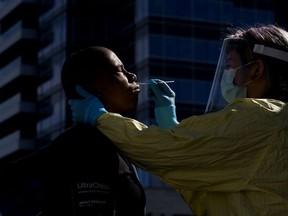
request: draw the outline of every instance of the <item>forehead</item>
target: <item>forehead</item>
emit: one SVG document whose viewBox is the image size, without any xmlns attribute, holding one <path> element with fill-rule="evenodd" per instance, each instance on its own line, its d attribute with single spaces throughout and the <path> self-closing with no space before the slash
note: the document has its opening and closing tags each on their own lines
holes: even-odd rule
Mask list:
<svg viewBox="0 0 288 216">
<path fill-rule="evenodd" d="M 226 56 L 225 61 L 228 57 L 229 58 L 234 60 L 239 59 L 240 62 L 246 63 L 250 61 L 254 58 L 249 46 L 246 40 L 242 39 L 234 38 L 224 39 L 223 47 L 222 48 Z"/>
<path fill-rule="evenodd" d="M 106 79 L 110 79 L 114 77 L 114 73 L 115 74 L 120 71 L 122 71 L 122 69 L 123 65 L 121 61 L 114 52 L 110 52 L 106 54 L 106 58 L 107 62 L 104 66 L 99 69 L 97 75 L 97 79 L 101 80 Z"/>
<path fill-rule="evenodd" d="M 111 61 L 112 66 L 121 66 L 122 64 L 122 62 L 121 61 L 115 53 L 111 52 L 109 55 L 110 63 Z"/>
</svg>

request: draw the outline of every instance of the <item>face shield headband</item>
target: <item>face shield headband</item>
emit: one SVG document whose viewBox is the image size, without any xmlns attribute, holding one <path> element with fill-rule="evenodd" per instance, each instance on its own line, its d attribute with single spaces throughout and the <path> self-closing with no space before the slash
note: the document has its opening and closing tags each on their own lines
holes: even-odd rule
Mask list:
<svg viewBox="0 0 288 216">
<path fill-rule="evenodd" d="M 242 79 L 243 83 L 242 86 L 235 86 L 235 90 L 233 88 L 234 96 L 229 95 L 230 101 L 234 98 L 245 98 L 246 96 L 245 82 L 246 74 L 244 68 L 255 60 L 253 53 L 267 56 L 282 60 L 288 62 L 288 53 L 274 48 L 264 46 L 264 45 L 255 44 L 252 52 L 246 40 L 239 38 L 228 38 L 224 39 L 216 69 L 214 78 L 211 89 L 206 108 L 205 113 L 212 112 L 219 110 L 223 108 L 228 104 L 227 99 L 227 95 L 223 97 L 223 80 L 226 80 L 226 84 L 232 86 L 234 85 L 233 82 L 236 71 L 235 69 L 239 70 L 241 67 L 244 70 L 238 73 L 242 75 Z M 236 53 L 236 60 L 238 57 L 239 65 L 236 67 L 229 70 L 234 70 L 234 74 L 230 75 L 229 79 L 231 83 L 227 83 L 227 78 L 223 77 L 224 71 L 228 72 L 227 71 L 229 64 L 229 59 L 233 58 L 233 52 Z"/>
</svg>

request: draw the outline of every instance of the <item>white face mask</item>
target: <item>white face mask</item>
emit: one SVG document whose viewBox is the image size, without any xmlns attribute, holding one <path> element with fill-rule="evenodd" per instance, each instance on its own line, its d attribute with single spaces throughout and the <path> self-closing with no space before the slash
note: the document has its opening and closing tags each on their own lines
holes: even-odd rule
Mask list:
<svg viewBox="0 0 288 216">
<path fill-rule="evenodd" d="M 237 98 L 246 98 L 247 88 L 246 86 L 250 83 L 252 82 L 252 80 L 247 82 L 242 86 L 237 86 L 233 84 L 234 78 L 236 74 L 237 70 L 254 62 L 255 61 L 253 61 L 235 69 L 229 68 L 231 69 L 225 69 L 223 75 L 221 82 L 221 89 L 223 98 L 229 103 L 236 99 Z"/>
<path fill-rule="evenodd" d="M 246 96 L 247 88 L 244 86 L 235 86 L 233 83 L 234 78 L 236 73 L 236 69 L 225 69 L 224 72 L 221 82 L 221 86 L 222 94 L 223 98 L 229 103 L 237 98 L 245 98 Z"/>
</svg>

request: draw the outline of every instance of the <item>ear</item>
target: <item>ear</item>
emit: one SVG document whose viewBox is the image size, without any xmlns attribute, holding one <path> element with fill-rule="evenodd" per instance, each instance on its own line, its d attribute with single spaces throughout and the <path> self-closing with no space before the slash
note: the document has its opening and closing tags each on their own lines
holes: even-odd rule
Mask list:
<svg viewBox="0 0 288 216">
<path fill-rule="evenodd" d="M 255 60 L 255 62 L 256 68 L 254 73 L 252 77 L 252 80 L 256 81 L 262 78 L 263 78 L 264 72 L 264 65 L 263 60 L 259 59 L 257 60 Z"/>
</svg>

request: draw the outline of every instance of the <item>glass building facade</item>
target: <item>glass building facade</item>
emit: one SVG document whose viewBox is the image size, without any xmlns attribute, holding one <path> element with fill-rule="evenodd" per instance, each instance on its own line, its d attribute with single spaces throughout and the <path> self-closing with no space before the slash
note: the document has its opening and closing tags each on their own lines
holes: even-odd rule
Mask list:
<svg viewBox="0 0 288 216">
<path fill-rule="evenodd" d="M 287 28 L 287 16 L 284 9 L 282 0 L 217 0 L 60 0 L 0 0 L 0 164 L 41 148 L 46 145 L 60 133 L 71 124 L 71 114 L 61 85 L 60 74 L 62 65 L 67 56 L 79 48 L 91 45 L 102 45 L 114 50 L 123 62 L 128 70 L 136 73 L 139 81 L 146 81 L 151 78 L 157 78 L 165 80 L 175 80 L 170 86 L 176 93 L 177 116 L 179 121 L 189 116 L 204 113 L 221 46 L 221 38 L 229 27 L 243 27 L 261 23 L 278 23 Z M 147 215 L 153 216 L 192 215 L 178 194 L 171 188 L 146 172 L 139 170 L 139 175 L 147 194 Z M 152 101 L 148 98 L 144 87 L 139 96 L 138 111 L 129 115 L 147 124 L 155 124 L 153 106 Z"/>
</svg>

